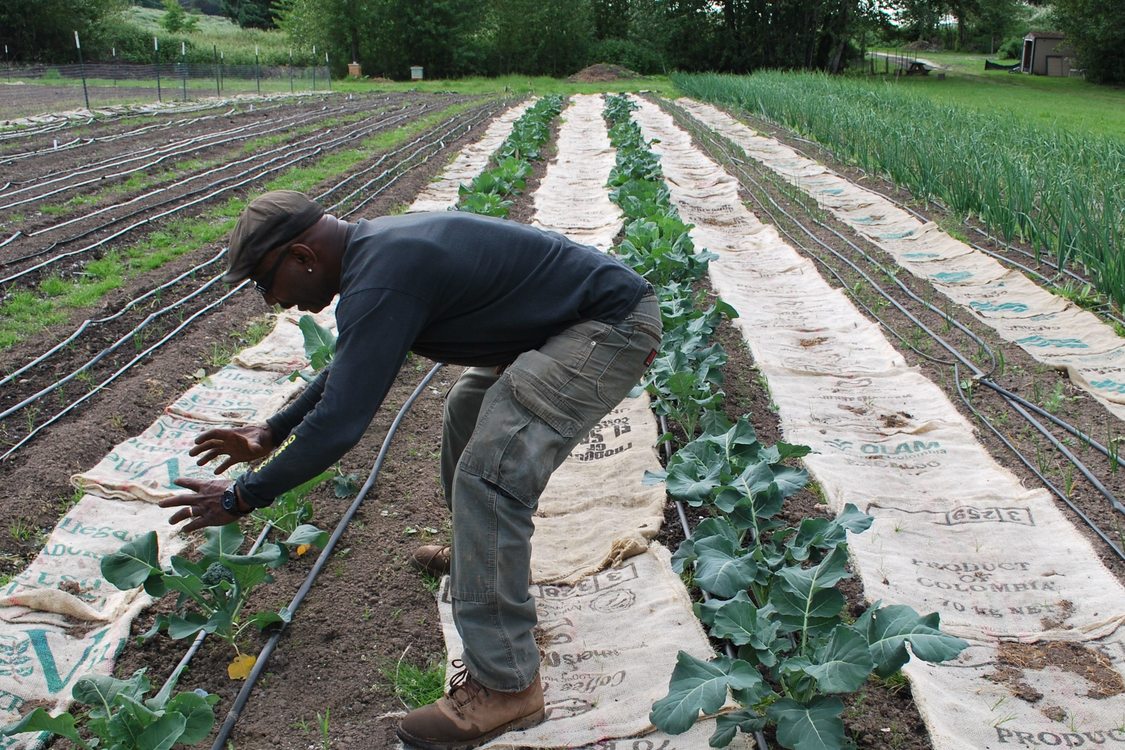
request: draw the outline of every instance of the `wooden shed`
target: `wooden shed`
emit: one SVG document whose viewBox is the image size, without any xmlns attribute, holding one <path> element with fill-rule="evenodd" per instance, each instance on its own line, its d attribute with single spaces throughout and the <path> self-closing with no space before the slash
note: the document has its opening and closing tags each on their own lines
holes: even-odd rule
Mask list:
<svg viewBox="0 0 1125 750">
<path fill-rule="evenodd" d="M 1072 50 L 1065 42 L 1065 36 L 1058 32 L 1031 32 L 1024 39 L 1021 67 L 1021 72 L 1052 76 L 1066 76 L 1070 75 Z"/>
</svg>

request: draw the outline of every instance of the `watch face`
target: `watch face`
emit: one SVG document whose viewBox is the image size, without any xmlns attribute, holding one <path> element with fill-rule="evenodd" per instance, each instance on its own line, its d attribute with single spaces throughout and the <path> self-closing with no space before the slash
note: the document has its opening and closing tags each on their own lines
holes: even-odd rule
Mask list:
<svg viewBox="0 0 1125 750">
<path fill-rule="evenodd" d="M 237 498 L 233 488 L 229 488 L 222 494 L 221 503 L 223 509 L 228 512 L 235 512 L 237 503 Z"/>
</svg>

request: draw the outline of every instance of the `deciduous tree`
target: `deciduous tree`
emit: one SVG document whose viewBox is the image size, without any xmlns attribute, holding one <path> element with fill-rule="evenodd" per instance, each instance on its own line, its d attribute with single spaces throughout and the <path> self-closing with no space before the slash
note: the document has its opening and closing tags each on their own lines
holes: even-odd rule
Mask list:
<svg viewBox="0 0 1125 750">
<path fill-rule="evenodd" d="M 1059 29 L 1064 32 L 1077 53 L 1080 64 L 1085 70 L 1087 80 L 1100 83 L 1125 83 L 1125 3 L 1120 0 L 1056 0 L 1055 13 Z"/>
<path fill-rule="evenodd" d="M 29 61 L 63 62 L 75 59 L 74 31 L 78 31 L 87 43 L 95 37 L 99 24 L 123 8 L 122 0 L 3 0 L 0 4 L 0 35 L 9 48 L 9 53 L 14 59 Z"/>
</svg>

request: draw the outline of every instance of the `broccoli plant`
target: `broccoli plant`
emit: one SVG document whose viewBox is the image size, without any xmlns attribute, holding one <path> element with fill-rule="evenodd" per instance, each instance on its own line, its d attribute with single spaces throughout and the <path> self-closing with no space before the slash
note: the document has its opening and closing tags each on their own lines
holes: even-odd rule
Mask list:
<svg viewBox="0 0 1125 750">
<path fill-rule="evenodd" d="M 173 639 L 188 638 L 202 631 L 217 636 L 231 645 L 238 657 L 243 657 L 237 642 L 249 626 L 261 628 L 290 619 L 287 610 L 260 612 L 246 618 L 243 609 L 251 590 L 272 580 L 269 570 L 285 564 L 293 550 L 303 545 L 325 546 L 329 535 L 312 525 L 299 525 L 283 543 L 264 543 L 254 554 L 238 554 L 245 540 L 237 524 L 204 529 L 205 541 L 200 548 L 200 560 L 193 561 L 181 556 L 172 556 L 167 567 L 160 565 L 157 534 L 151 531 L 126 544 L 101 562 L 101 574 L 115 586 L 123 590 L 141 586 L 152 596 L 161 597 L 167 592 L 178 593 L 174 613 L 158 615 L 152 627 L 140 637 L 147 640 L 163 629 Z"/>
<path fill-rule="evenodd" d="M 521 193 L 525 189 L 526 179 L 532 172 L 531 162 L 541 159 L 541 148 L 550 136 L 550 123 L 561 111 L 564 99 L 560 96 L 555 95 L 544 97 L 531 107 L 514 123 L 512 132 L 494 155 L 493 167 L 481 173 L 468 185 L 460 184 L 457 210 L 502 218 L 507 216 L 512 203 L 507 197 Z"/>
<path fill-rule="evenodd" d="M 220 697 L 198 690 L 172 694 L 182 670 L 181 665 L 157 695 L 146 699 L 151 686 L 142 669 L 126 680 L 100 675 L 83 678 L 75 683 L 71 693 L 76 702 L 88 706 L 81 733 L 78 728 L 76 717 L 68 711 L 52 717 L 44 708 L 36 708 L 16 723 L 0 730 L 0 734 L 9 736 L 29 732 L 45 732 L 67 739 L 83 750 L 102 748 L 113 750 L 164 750 L 176 744 L 186 745 L 197 744 L 208 737 L 215 720 L 213 707 Z"/>
<path fill-rule="evenodd" d="M 726 702 L 728 689 L 743 708 L 719 717 L 711 746 L 726 747 L 738 731 L 751 732 L 775 723 L 779 745 L 798 750 L 831 750 L 848 747 L 842 720 L 843 702 L 835 695 L 857 691 L 872 673 L 886 678 L 899 670 L 910 657 L 907 644 L 915 657 L 933 663 L 955 658 L 968 644 L 941 631 L 937 613 L 921 617 L 908 606 L 875 604 L 851 624 L 844 619 L 845 598 L 836 585 L 848 576 L 846 534 L 866 531 L 873 519 L 849 503 L 835 519 L 807 518 L 791 528 L 778 519 L 785 500 L 808 482 L 806 472 L 785 462 L 808 454 L 809 448 L 782 443 L 763 447 L 745 417 L 732 424 L 712 415 L 701 436 L 675 453 L 664 471 L 646 474 L 647 483 L 664 481 L 669 494 L 692 506 L 708 508 L 714 515 L 700 524 L 673 556 L 673 568 L 681 573 L 691 571 L 695 584 L 713 597 L 697 607 L 697 613 L 713 637 L 730 641 L 738 649 L 736 658 L 720 657 L 707 662 L 680 652 L 666 697 L 654 704 L 650 717 L 654 725 L 673 734 L 686 731 L 702 712 L 714 713 Z"/>
</svg>

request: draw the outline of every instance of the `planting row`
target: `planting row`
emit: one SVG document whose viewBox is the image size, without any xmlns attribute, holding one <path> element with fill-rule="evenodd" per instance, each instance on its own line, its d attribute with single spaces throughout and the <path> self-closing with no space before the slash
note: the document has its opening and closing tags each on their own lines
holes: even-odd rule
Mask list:
<svg viewBox="0 0 1125 750">
<path fill-rule="evenodd" d="M 728 305 L 695 311 L 690 286 L 717 256 L 694 250 L 688 231 L 669 202 L 658 157 L 647 148 L 639 127 L 629 119 L 629 100 L 615 98 L 606 113 L 615 124 L 610 133 L 619 152 L 615 196 L 627 217 L 623 255 L 661 288 L 669 316 L 663 354 L 645 378 L 658 409 L 672 416 L 684 429 L 688 443 L 677 450 L 664 472 L 650 474 L 651 480 L 666 481 L 669 494 L 694 506 L 708 505 L 713 517 L 699 526 L 673 557 L 674 565 L 712 598 L 697 609 L 713 638 L 726 638 L 740 648 L 738 655 L 705 661 L 681 653 L 666 696 L 654 706 L 651 718 L 656 725 L 673 733 L 685 732 L 702 712 L 715 713 L 726 703 L 728 688 L 742 708 L 720 716 L 711 746 L 727 746 L 738 732 L 751 732 L 776 723 L 778 740 L 785 748 L 844 747 L 843 703 L 829 695 L 857 691 L 871 673 L 892 674 L 909 658 L 905 645 L 910 642 L 917 657 L 939 662 L 957 656 L 964 643 L 937 630 L 937 615 L 921 618 L 907 607 L 872 608 L 855 624 L 843 622 L 844 597 L 835 587 L 846 574 L 845 531 L 862 532 L 872 520 L 849 505 L 837 520 L 808 519 L 798 528 L 785 528 L 775 520 L 786 497 L 806 484 L 808 474 L 784 463 L 807 454 L 808 449 L 782 444 L 767 448 L 758 443 L 752 427 L 744 419 L 731 426 L 714 410 L 723 394 L 715 381 L 725 354 L 707 341 L 723 311 L 734 312 Z M 695 439 L 697 425 L 704 433 Z"/>
</svg>

